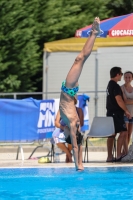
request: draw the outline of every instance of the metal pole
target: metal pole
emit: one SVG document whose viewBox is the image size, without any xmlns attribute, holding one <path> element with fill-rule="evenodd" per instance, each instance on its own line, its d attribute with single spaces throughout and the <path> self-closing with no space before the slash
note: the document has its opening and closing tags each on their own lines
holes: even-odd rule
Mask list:
<svg viewBox="0 0 133 200">
<path fill-rule="evenodd" d="M 17 94 L 15 92 L 13 96 L 14 96 L 14 99 L 17 99 Z"/>
<path fill-rule="evenodd" d="M 44 52 L 43 55 L 43 92 L 45 92 L 45 97 L 43 94 L 43 99 L 47 99 L 48 97 L 48 62 L 49 52 Z"/>
<path fill-rule="evenodd" d="M 46 52 L 45 59 L 46 64 L 45 71 L 45 79 L 46 77 L 45 84 L 46 84 L 45 87 L 45 93 L 46 91 L 45 95 L 45 99 L 48 99 L 48 58 L 50 54 L 49 52 Z"/>
<path fill-rule="evenodd" d="M 47 95 L 48 89 L 48 52 L 46 52 L 46 57 L 45 55 L 46 62 L 46 66 L 45 71 L 46 77 L 45 75 L 46 79 L 45 84 L 46 84 L 45 88 L 46 96 L 45 94 L 45 99 L 49 98 L 48 97 L 48 93 Z"/>
<path fill-rule="evenodd" d="M 43 88 L 42 86 L 43 92 L 43 96 L 42 94 L 44 100 L 45 98 L 44 94 L 45 90 L 45 56 L 46 52 L 43 52 L 43 78 L 42 76 L 43 82 Z"/>
<path fill-rule="evenodd" d="M 95 99 L 94 97 L 95 101 L 95 117 L 97 117 L 98 113 L 98 50 L 96 51 L 95 62 Z"/>
</svg>

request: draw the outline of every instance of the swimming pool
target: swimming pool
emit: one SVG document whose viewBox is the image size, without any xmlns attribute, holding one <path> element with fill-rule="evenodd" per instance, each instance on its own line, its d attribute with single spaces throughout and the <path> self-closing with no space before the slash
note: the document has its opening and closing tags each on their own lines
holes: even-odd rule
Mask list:
<svg viewBox="0 0 133 200">
<path fill-rule="evenodd" d="M 85 171 L 81 172 L 76 172 L 74 168 L 30 168 L 0 169 L 0 200 L 6 199 L 10 200 L 13 199 L 17 200 L 21 199 L 28 200 L 43 200 L 41 199 L 48 200 L 78 200 L 82 199 L 83 200 L 94 199 L 99 200 L 103 200 L 105 199 L 110 200 L 114 199 L 116 200 L 121 199 L 125 200 L 128 199 L 132 199 L 133 193 L 133 167 L 103 167 L 97 168 L 85 168 Z"/>
</svg>

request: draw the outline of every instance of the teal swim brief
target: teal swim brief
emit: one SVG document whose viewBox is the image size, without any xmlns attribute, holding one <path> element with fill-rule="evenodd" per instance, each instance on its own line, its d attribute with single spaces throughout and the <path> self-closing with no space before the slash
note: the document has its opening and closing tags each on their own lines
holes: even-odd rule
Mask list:
<svg viewBox="0 0 133 200">
<path fill-rule="evenodd" d="M 74 88 L 67 88 L 65 85 L 66 81 L 63 81 L 62 84 L 61 90 L 66 93 L 70 96 L 74 97 L 78 91 L 79 90 L 79 86 L 77 86 Z"/>
</svg>

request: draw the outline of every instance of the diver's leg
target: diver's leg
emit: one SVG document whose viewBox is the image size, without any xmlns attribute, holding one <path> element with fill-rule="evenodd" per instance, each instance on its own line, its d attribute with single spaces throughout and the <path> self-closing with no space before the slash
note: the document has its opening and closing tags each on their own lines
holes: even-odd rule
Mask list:
<svg viewBox="0 0 133 200">
<path fill-rule="evenodd" d="M 78 80 L 80 76 L 83 66 L 84 63 L 91 53 L 92 49 L 93 48 L 96 37 L 100 32 L 100 25 L 99 27 L 100 21 L 98 17 L 96 17 L 93 23 L 92 28 L 91 36 L 88 38 L 82 50 L 76 58 L 73 65 L 72 66 L 66 78 L 66 87 L 71 88 L 76 87 L 74 86 L 78 85 Z"/>
</svg>

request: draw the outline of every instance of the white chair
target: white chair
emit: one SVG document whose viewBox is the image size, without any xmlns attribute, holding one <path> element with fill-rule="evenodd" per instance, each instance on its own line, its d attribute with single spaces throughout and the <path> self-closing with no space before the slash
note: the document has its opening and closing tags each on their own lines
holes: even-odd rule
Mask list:
<svg viewBox="0 0 133 200">
<path fill-rule="evenodd" d="M 89 133 L 87 134 L 86 143 L 85 150 L 84 161 L 85 163 L 86 153 L 87 155 L 87 163 L 88 161 L 88 139 L 91 138 L 108 138 L 109 136 L 113 136 L 115 132 L 114 123 L 113 118 L 111 117 L 94 117 Z M 114 149 L 115 153 L 116 154 L 116 146 L 114 141 Z M 115 155 L 115 157 L 117 156 Z"/>
</svg>

